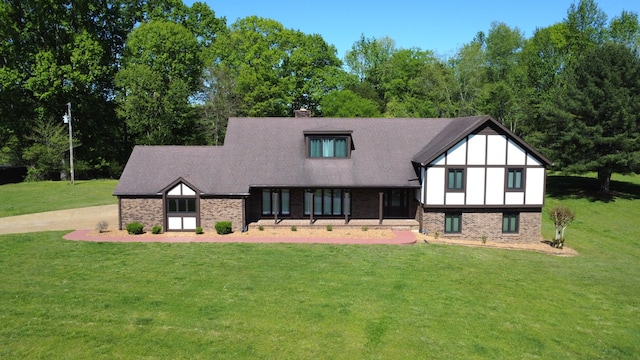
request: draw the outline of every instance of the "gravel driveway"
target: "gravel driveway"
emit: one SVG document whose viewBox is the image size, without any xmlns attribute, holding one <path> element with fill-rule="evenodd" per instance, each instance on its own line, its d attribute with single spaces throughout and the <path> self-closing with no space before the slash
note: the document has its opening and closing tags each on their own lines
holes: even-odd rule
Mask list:
<svg viewBox="0 0 640 360">
<path fill-rule="evenodd" d="M 95 229 L 98 222 L 105 220 L 108 224 L 109 228 L 117 228 L 118 220 L 118 208 L 116 203 L 111 205 L 97 206 L 39 213 L 0 218 L 0 234 L 4 234 L 34 232 L 64 230 Z"/>
</svg>

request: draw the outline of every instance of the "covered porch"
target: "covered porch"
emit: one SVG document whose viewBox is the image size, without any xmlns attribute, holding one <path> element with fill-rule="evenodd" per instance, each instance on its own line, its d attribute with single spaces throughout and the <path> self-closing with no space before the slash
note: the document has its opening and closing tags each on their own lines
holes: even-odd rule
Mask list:
<svg viewBox="0 0 640 360">
<path fill-rule="evenodd" d="M 289 219 L 285 218 L 276 220 L 272 219 L 260 219 L 248 224 L 249 230 L 258 230 L 261 226 L 263 229 L 280 228 L 289 228 L 294 226 L 298 229 L 311 228 L 326 228 L 327 225 L 331 225 L 333 228 L 361 230 L 365 228 L 372 230 L 380 229 L 401 230 L 419 231 L 419 221 L 412 219 L 382 219 L 382 221 L 375 219 L 349 219 L 346 223 L 344 219 L 315 219 L 311 222 L 307 219 Z"/>
</svg>

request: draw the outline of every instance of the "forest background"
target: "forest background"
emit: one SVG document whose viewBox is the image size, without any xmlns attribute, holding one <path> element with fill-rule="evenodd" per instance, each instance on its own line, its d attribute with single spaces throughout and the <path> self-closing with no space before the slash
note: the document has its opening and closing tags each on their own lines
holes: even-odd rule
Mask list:
<svg viewBox="0 0 640 360">
<path fill-rule="evenodd" d="M 205 3 L 195 2 L 189 7 L 179 0 L 95 0 L 73 1 L 45 0 L 11 0 L 0 2 L 0 164 L 28 166 L 28 180 L 57 179 L 68 170 L 68 132 L 62 118 L 71 103 L 76 175 L 83 178 L 118 177 L 135 144 L 222 145 L 229 116 L 293 116 L 295 109 L 308 108 L 315 117 L 347 117 L 436 118 L 489 114 L 554 161 L 554 169 L 569 172 L 598 172 L 601 191 L 609 191 L 611 173 L 638 173 L 640 169 L 640 25 L 637 12 L 606 15 L 593 0 L 582 0 L 569 6 L 563 22 L 537 29 L 528 39 L 519 29 L 497 21 L 447 57 L 437 56 L 432 50 L 396 47 L 393 39 L 361 36 L 341 60 L 335 48 L 319 35 L 288 29 L 276 21 L 251 15 L 229 24 Z"/>
</svg>

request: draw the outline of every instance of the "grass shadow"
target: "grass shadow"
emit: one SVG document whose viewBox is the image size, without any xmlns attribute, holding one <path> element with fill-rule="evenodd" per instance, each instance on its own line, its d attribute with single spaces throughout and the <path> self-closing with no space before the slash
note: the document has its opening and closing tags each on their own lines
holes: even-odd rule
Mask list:
<svg viewBox="0 0 640 360">
<path fill-rule="evenodd" d="M 612 202 L 619 198 L 632 200 L 636 199 L 640 199 L 640 185 L 634 183 L 611 180 L 609 193 L 600 192 L 600 185 L 596 178 L 584 176 L 564 175 L 550 176 L 547 179 L 546 194 L 552 198 L 559 199 L 586 199 L 592 202 Z"/>
</svg>

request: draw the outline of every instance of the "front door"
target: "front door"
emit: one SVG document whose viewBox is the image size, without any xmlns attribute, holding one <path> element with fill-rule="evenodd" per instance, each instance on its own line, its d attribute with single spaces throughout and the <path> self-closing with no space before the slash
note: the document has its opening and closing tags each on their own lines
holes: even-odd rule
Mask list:
<svg viewBox="0 0 640 360">
<path fill-rule="evenodd" d="M 409 209 L 408 202 L 409 204 L 409 194 L 408 190 L 404 189 L 390 189 L 385 191 L 384 198 L 384 218 L 404 218 L 408 217 Z"/>
</svg>

